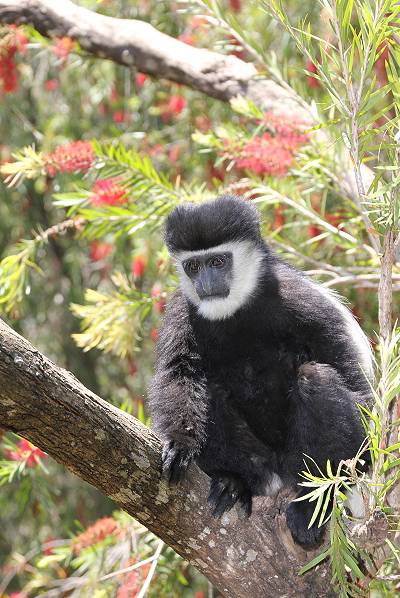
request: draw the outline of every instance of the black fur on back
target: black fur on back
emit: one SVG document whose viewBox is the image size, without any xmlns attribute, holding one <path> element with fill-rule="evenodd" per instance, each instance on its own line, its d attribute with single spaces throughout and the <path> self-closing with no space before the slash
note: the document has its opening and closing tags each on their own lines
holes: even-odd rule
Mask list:
<svg viewBox="0 0 400 598">
<path fill-rule="evenodd" d="M 257 244 L 262 242 L 259 227 L 259 215 L 257 209 L 250 203 L 235 196 L 225 195 L 216 200 L 198 204 L 189 203 L 178 206 L 166 220 L 165 240 L 170 252 L 174 253 L 180 251 L 193 251 L 217 246 L 227 241 L 250 240 Z"/>
</svg>

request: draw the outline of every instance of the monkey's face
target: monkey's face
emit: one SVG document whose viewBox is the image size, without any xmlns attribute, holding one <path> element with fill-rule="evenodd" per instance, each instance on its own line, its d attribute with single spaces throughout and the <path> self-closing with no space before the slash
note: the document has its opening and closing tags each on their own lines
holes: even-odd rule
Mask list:
<svg viewBox="0 0 400 598">
<path fill-rule="evenodd" d="M 260 273 L 260 268 L 263 255 L 259 247 L 248 241 L 231 241 L 212 248 L 189 251 L 181 251 L 174 254 L 181 281 L 181 286 L 184 293 L 191 302 L 198 307 L 198 312 L 204 317 L 211 320 L 218 320 L 230 317 L 251 298 L 256 289 Z"/>
<path fill-rule="evenodd" d="M 230 286 L 232 275 L 232 266 L 233 260 L 231 252 L 220 253 L 210 252 L 203 254 L 194 255 L 183 261 L 182 266 L 185 273 L 190 280 L 200 300 L 212 300 L 216 298 L 224 298 L 228 296 L 230 292 Z"/>
<path fill-rule="evenodd" d="M 262 263 L 266 255 L 267 250 L 261 238 L 257 208 L 250 203 L 235 197 L 226 195 L 215 200 L 198 204 L 184 203 L 176 207 L 167 218 L 165 237 L 168 248 L 176 262 L 181 281 L 181 286 L 184 294 L 197 308 L 200 315 L 211 320 L 219 320 L 228 318 L 247 303 L 256 292 L 262 270 Z"/>
</svg>

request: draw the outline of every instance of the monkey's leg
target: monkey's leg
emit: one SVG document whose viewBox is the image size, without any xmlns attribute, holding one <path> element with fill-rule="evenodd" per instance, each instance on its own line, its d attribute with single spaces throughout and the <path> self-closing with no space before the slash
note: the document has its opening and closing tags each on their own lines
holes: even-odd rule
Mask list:
<svg viewBox="0 0 400 598">
<path fill-rule="evenodd" d="M 319 527 L 315 521 L 309 529 L 308 526 L 313 514 L 316 503 L 304 500 L 299 502 L 291 502 L 286 509 L 286 523 L 291 532 L 293 539 L 299 544 L 305 548 L 312 548 L 318 546 L 322 543 L 324 537 L 326 525 Z M 303 496 L 309 492 L 309 489 L 298 493 L 297 498 Z"/>
<path fill-rule="evenodd" d="M 208 438 L 206 446 L 197 460 L 201 468 L 211 477 L 210 490 L 208 501 L 215 517 L 220 517 L 227 511 L 237 504 L 244 516 L 250 516 L 252 508 L 252 496 L 256 494 L 264 494 L 266 483 L 269 477 L 269 469 L 272 460 L 270 451 L 253 434 L 240 415 L 221 399 L 214 402 L 207 433 Z"/>
<path fill-rule="evenodd" d="M 298 474 L 306 469 L 304 461 L 313 474 L 320 475 L 318 468 L 325 473 L 328 459 L 335 470 L 340 461 L 354 457 L 362 444 L 364 437 L 360 414 L 355 403 L 363 400 L 359 394 L 349 390 L 336 370 L 329 365 L 310 362 L 299 366 L 297 384 L 292 395 L 289 422 L 288 439 L 283 456 L 286 461 L 283 465 L 294 486 L 302 481 Z M 316 546 L 323 540 L 324 528 L 318 528 L 317 523 L 307 529 L 316 503 L 305 500 L 291 503 L 287 510 L 287 524 L 297 542 L 306 547 Z M 306 494 L 302 489 L 298 496 Z M 312 461 L 306 457 L 311 457 Z"/>
</svg>

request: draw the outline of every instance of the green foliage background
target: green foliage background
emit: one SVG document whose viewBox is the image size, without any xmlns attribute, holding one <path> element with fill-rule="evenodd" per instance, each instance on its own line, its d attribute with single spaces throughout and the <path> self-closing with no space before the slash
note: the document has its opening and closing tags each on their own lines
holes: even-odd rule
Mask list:
<svg viewBox="0 0 400 598">
<path fill-rule="evenodd" d="M 63 42 L 46 40 L 29 27 L 26 53 L 17 55 L 18 91 L 0 95 L 1 161 L 11 161 L 11 155 L 27 145 L 44 155 L 73 140 L 91 140 L 97 158 L 90 172 L 44 174 L 22 179 L 17 187 L 0 187 L 0 254 L 9 260 L 0 263 L 0 305 L 7 320 L 51 359 L 70 370 L 91 390 L 146 422 L 146 389 L 152 370 L 155 338 L 166 296 L 176 284 L 175 273 L 161 240 L 163 217 L 180 201 L 202 201 L 227 189 L 249 194 L 261 209 L 264 234 L 281 256 L 345 295 L 372 342 L 376 342 L 379 268 L 379 255 L 373 251 L 356 201 L 343 194 L 337 182 L 337 158 L 352 144 L 347 133 L 347 119 L 335 97 L 337 88 L 343 94 L 340 65 L 333 50 L 327 59 L 323 44 L 335 43 L 323 3 L 286 1 L 282 4 L 226 2 L 86 1 L 80 4 L 112 16 L 138 18 L 150 22 L 161 31 L 195 45 L 226 53 L 238 52 L 245 60 L 255 61 L 261 73 L 288 84 L 311 106 L 336 143 L 325 144 L 308 131 L 310 141 L 297 147 L 295 161 L 283 177 L 238 168 L 227 148 L 246 144 L 270 130 L 259 108 L 243 100 L 225 104 L 164 80 L 142 79 L 134 70 L 88 56 L 75 44 L 60 56 Z M 73 560 L 68 542 L 51 549 L 52 558 L 44 559 L 43 544 L 50 539 L 71 538 L 102 516 L 113 514 L 112 503 L 44 457 L 46 469 L 11 466 L 6 453 L 17 439 L 7 434 L 3 440 L 1 511 L 6 514 L 0 533 L 0 566 L 7 583 L 0 592 L 20 591 L 36 596 L 77 572 L 85 582 L 74 596 L 115 596 L 124 580 L 98 581 L 108 570 L 103 557 L 120 539 L 105 539 Z M 359 159 L 378 168 L 381 163 L 391 167 L 397 154 L 384 145 L 384 135 L 397 113 L 396 88 L 377 83 L 379 43 L 365 79 L 372 90 L 383 89 L 376 97 L 367 97 L 360 126 L 366 131 Z M 206 591 L 205 581 L 165 548 L 152 591 L 154 596 L 193 596 Z M 128 194 L 128 202 L 122 205 L 92 204 L 94 181 L 116 176 Z M 120 513 L 115 516 L 137 541 L 132 541 L 131 558 L 147 558 L 156 541 Z M 377 235 L 388 225 L 383 208 L 371 192 L 370 215 Z M 49 235 L 42 233 L 68 218 L 80 218 L 78 224 Z M 375 136 L 383 150 L 374 154 L 366 142 Z M 96 258 L 96 243 L 107 244 L 105 257 Z M 359 21 L 342 12 L 343 33 L 350 35 L 346 20 Z M 390 68 L 396 73 L 398 50 L 392 53 Z M 356 42 L 353 61 L 363 59 Z M 321 42 L 308 34 L 308 21 Z M 283 23 L 280 33 L 270 12 Z M 290 29 L 299 22 L 302 33 Z M 391 39 L 387 29 L 380 40 Z M 212 24 L 198 15 L 212 16 Z M 283 123 L 292 116 L 281 114 Z M 395 283 L 400 279 L 397 265 Z"/>
</svg>

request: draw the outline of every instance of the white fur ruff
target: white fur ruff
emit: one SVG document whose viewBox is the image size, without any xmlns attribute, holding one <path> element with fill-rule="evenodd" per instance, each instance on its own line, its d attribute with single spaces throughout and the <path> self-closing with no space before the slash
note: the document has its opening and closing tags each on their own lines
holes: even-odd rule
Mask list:
<svg viewBox="0 0 400 598">
<path fill-rule="evenodd" d="M 329 289 L 313 281 L 309 280 L 308 282 L 322 294 L 325 298 L 329 300 L 336 310 L 340 312 L 346 324 L 347 332 L 352 339 L 358 351 L 359 363 L 362 369 L 369 379 L 373 380 L 373 354 L 369 341 L 351 312 L 343 303 L 344 299 L 338 294 L 331 289 Z"/>
<path fill-rule="evenodd" d="M 264 256 L 262 252 L 251 242 L 243 241 L 225 243 L 205 250 L 179 252 L 174 255 L 183 290 L 189 300 L 198 307 L 199 314 L 210 320 L 220 320 L 228 318 L 247 302 L 254 292 L 257 286 L 259 277 L 261 271 L 260 266 Z M 205 299 L 201 300 L 195 290 L 194 286 L 184 270 L 182 263 L 186 260 L 194 256 L 218 253 L 231 252 L 233 257 L 232 279 L 229 296 L 223 298 Z"/>
</svg>

